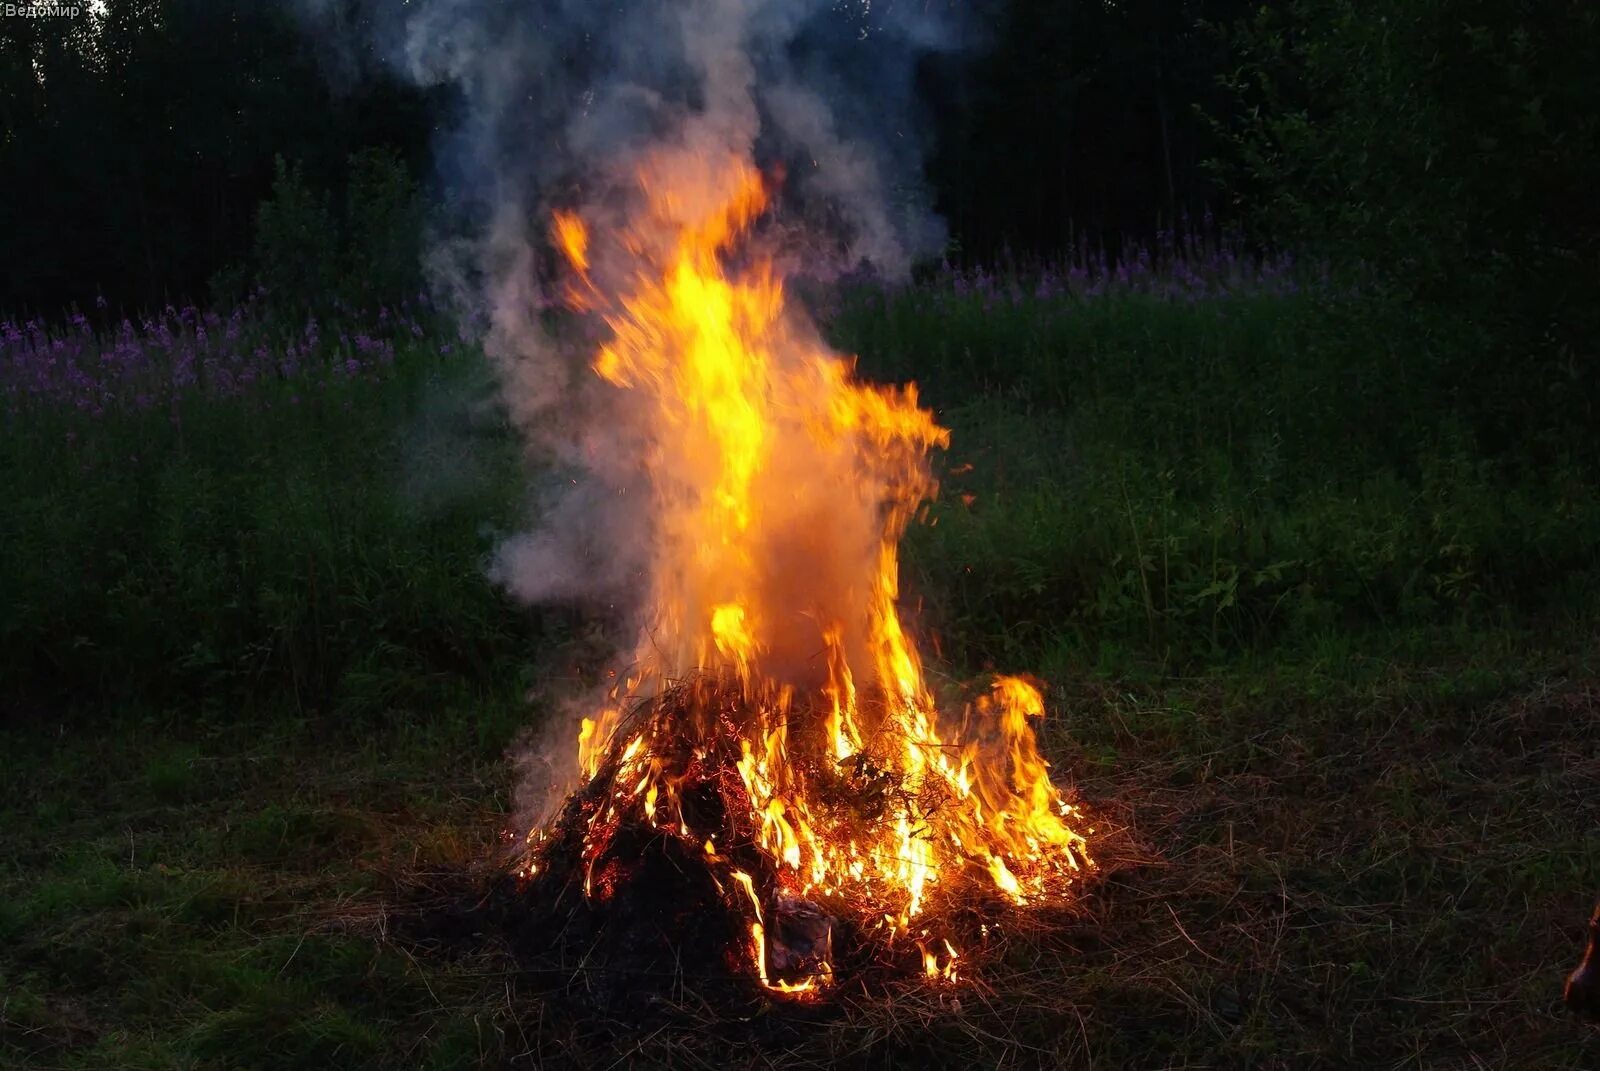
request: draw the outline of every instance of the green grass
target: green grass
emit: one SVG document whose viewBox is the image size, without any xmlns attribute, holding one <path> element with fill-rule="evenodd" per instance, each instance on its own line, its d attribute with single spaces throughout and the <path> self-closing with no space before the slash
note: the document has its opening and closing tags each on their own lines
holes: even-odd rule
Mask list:
<svg viewBox="0 0 1600 1071">
<path fill-rule="evenodd" d="M 516 686 L 517 664 L 538 634 L 538 621 L 518 615 L 481 579 L 496 534 L 517 520 L 516 446 L 503 424 L 471 420 L 468 407 L 490 390 L 477 360 L 441 357 L 419 342 L 400 354 L 394 377 L 315 387 L 289 383 L 266 386 L 241 399 L 188 401 L 175 422 L 163 407 L 146 413 L 113 412 L 94 424 L 76 415 L 28 414 L 0 434 L 0 544 L 6 548 L 0 583 L 8 595 L 0 614 L 0 678 L 23 699 L 44 704 L 182 700 L 224 709 L 257 702 L 359 715 L 432 700 L 462 687 Z"/>
<path fill-rule="evenodd" d="M 1590 449 L 1533 427 L 1508 438 L 1492 409 L 1450 390 L 1448 347 L 1470 344 L 1449 325 L 1306 297 L 1232 298 L 1190 308 L 1126 295 L 1080 306 L 997 308 L 917 294 L 846 305 L 831 329 L 873 375 L 914 376 L 955 434 L 940 500 L 909 537 L 905 566 L 919 627 L 936 639 L 943 673 L 1031 669 L 1053 682 L 1043 748 L 1094 817 L 1101 870 L 1063 927 L 1013 936 L 976 985 L 854 996 L 817 1021 L 776 1009 L 748 1023 L 717 1018 L 669 986 L 679 1009 L 645 1025 L 574 1016 L 551 979 L 521 972 L 494 933 L 450 926 L 511 809 L 510 743 L 541 713 L 527 689 L 592 659 L 595 640 L 575 616 L 517 610 L 484 579 L 484 555 L 519 516 L 515 442 L 504 427 L 462 417 L 482 391 L 482 369 L 418 344 L 384 385 L 269 409 L 253 401 L 115 422 L 73 451 L 45 417 L 0 428 L 0 706 L 0 1066 L 25 1068 L 625 1066 L 1568 1067 L 1595 1065 L 1600 1036 L 1562 1014 L 1558 999 L 1599 875 L 1600 630 L 1591 611 L 1600 510 Z"/>
<path fill-rule="evenodd" d="M 469 1002 L 482 996 L 479 981 L 441 964 L 420 965 L 409 951 L 383 939 L 384 902 L 398 868 L 461 867 L 481 857 L 495 834 L 499 757 L 515 725 L 510 713 L 457 712 L 432 719 L 449 730 L 452 746 L 410 730 L 367 740 L 328 725 L 297 729 L 290 718 L 212 729 L 119 718 L 28 734 L 6 760 L 8 834 L 0 970 L 8 997 L 0 1030 L 0 1062 L 6 1066 L 139 1067 L 203 1066 L 312 1067 L 419 1066 L 408 1060 L 442 1023 L 440 996 Z M 486 747 L 473 742 L 486 721 L 496 734 Z"/>
<path fill-rule="evenodd" d="M 948 633 L 952 656 L 964 664 L 1106 662 L 1184 672 L 1255 652 L 1304 648 L 1344 631 L 1493 624 L 1539 616 L 1558 628 L 1588 617 L 1596 590 L 1600 519 L 1593 442 L 1536 424 L 1502 435 L 1503 398 L 1465 396 L 1456 371 L 1471 340 L 1456 326 L 1374 300 L 1238 296 L 1192 306 L 1131 294 L 1078 303 L 998 303 L 922 290 L 845 306 L 834 332 L 873 375 L 914 376 L 953 433 L 941 500 L 909 538 L 910 580 L 927 602 L 929 624 Z"/>
<path fill-rule="evenodd" d="M 953 434 L 941 499 L 909 536 L 906 579 L 952 661 L 966 670 L 1000 662 L 1058 673 L 1080 663 L 1185 673 L 1252 653 L 1302 649 L 1345 631 L 1517 623 L 1536 615 L 1557 628 L 1587 619 L 1596 591 L 1600 519 L 1596 441 L 1535 423 L 1505 434 L 1502 396 L 1464 396 L 1459 370 L 1474 341 L 1456 325 L 1381 301 L 1239 294 L 1189 305 L 1136 294 L 985 306 L 984 300 L 919 289 L 886 296 L 865 290 L 844 302 L 830 331 L 877 378 L 915 377 Z M 380 716 L 466 689 L 481 693 L 521 687 L 533 652 L 573 624 L 562 613 L 521 613 L 482 580 L 487 553 L 523 519 L 515 435 L 485 407 L 488 374 L 471 354 L 439 355 L 427 339 L 405 345 L 389 380 L 332 385 L 300 399 L 289 383 L 235 401 L 188 404 L 180 413 L 110 414 L 99 423 L 32 412 L 0 429 L 0 591 L 0 690 L 28 703 L 183 702 L 225 706 L 287 696 L 297 710 Z"/>
<path fill-rule="evenodd" d="M 762 1027 L 712 1022 L 693 1009 L 637 1032 L 569 1017 L 547 978 L 522 974 L 493 935 L 440 938 L 432 920 L 490 852 L 506 811 L 510 772 L 500 757 L 523 715 L 520 707 L 443 709 L 368 730 L 283 718 L 197 728 L 179 717 L 43 723 L 14 734 L 0 770 L 8 789 L 0 826 L 0 1065 L 24 1067 L 469 1067 L 545 1063 L 797 1066 L 971 1063 L 1109 1067 L 1190 1066 L 1590 1066 L 1600 1039 L 1559 1011 L 1559 978 L 1574 959 L 1600 853 L 1593 784 L 1600 646 L 1499 630 L 1422 661 L 1346 649 L 1193 678 L 1136 682 L 1085 674 L 1054 689 L 1044 746 L 1095 814 L 1102 871 L 1069 927 L 1013 939 L 980 987 L 944 994 L 917 989 L 852 1000 L 826 1021 L 789 1024 L 773 1048 L 751 1048 L 741 1029 L 764 1037 L 784 1026 L 782 1010 Z"/>
</svg>

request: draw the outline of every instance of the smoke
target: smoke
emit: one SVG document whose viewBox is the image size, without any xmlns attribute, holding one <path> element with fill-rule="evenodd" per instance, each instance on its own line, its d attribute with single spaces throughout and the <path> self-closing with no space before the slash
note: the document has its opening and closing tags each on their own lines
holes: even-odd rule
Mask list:
<svg viewBox="0 0 1600 1071">
<path fill-rule="evenodd" d="M 294 0 L 331 79 L 345 83 L 376 56 L 446 104 L 446 122 L 435 143 L 439 185 L 446 194 L 425 261 L 433 289 L 482 341 L 498 375 L 502 401 L 531 454 L 530 528 L 499 542 L 490 565 L 490 579 L 527 604 L 579 605 L 626 622 L 650 589 L 651 523 L 645 467 L 647 422 L 631 410 L 641 399 L 602 382 L 588 368 L 603 329 L 560 314 L 548 225 L 553 208 L 578 208 L 593 227 L 619 226 L 636 214 L 638 169 L 644 160 L 692 173 L 673 189 L 715 189 L 714 171 L 735 157 L 784 176 L 775 212 L 782 271 L 822 278 L 867 266 L 881 277 L 902 277 L 917 258 L 938 253 L 947 237 L 921 182 L 925 136 L 913 88 L 916 66 L 924 54 L 955 49 L 964 29 L 956 0 L 412 0 L 403 6 L 369 0 Z M 566 778 L 571 721 L 557 716 L 518 750 L 520 817 L 533 815 Z M 550 732 L 560 737 L 561 762 L 550 763 Z"/>
<path fill-rule="evenodd" d="M 823 277 L 866 264 L 881 277 L 902 277 L 915 259 L 939 252 L 946 237 L 920 182 L 924 140 L 912 84 L 919 56 L 955 47 L 961 29 L 957 5 L 831 0 L 427 0 L 390 24 L 360 19 L 406 75 L 453 95 L 453 122 L 437 147 L 454 228 L 431 243 L 429 265 L 434 287 L 482 329 L 486 351 L 499 370 L 505 403 L 541 464 L 563 474 L 534 490 L 535 528 L 503 542 L 490 569 L 495 580 L 528 603 L 586 601 L 614 605 L 634 583 L 648 533 L 628 519 L 627 496 L 641 481 L 637 447 L 617 432 L 630 426 L 615 391 L 602 391 L 586 366 L 594 342 L 551 322 L 546 233 L 551 206 L 579 204 L 602 219 L 609 205 L 620 213 L 639 156 L 669 145 L 682 160 L 744 158 L 786 172 L 781 207 L 794 238 L 787 260 L 791 269 Z M 329 0 L 300 0 L 321 12 L 320 25 L 330 25 Z"/>
<path fill-rule="evenodd" d="M 497 372 L 504 406 L 522 433 L 538 476 L 530 489 L 530 529 L 503 540 L 492 558 L 490 578 L 527 604 L 573 603 L 627 615 L 630 601 L 648 591 L 649 525 L 634 502 L 648 493 L 643 464 L 647 423 L 629 412 L 634 392 L 618 391 L 600 381 L 588 367 L 597 341 L 592 328 L 551 312 L 560 303 L 547 239 L 552 208 L 580 207 L 593 224 L 626 219 L 635 196 L 638 164 L 647 153 L 673 167 L 705 170 L 708 182 L 673 183 L 684 190 L 715 184 L 708 180 L 730 157 L 785 175 L 777 209 L 785 270 L 823 278 L 865 266 L 886 279 L 904 276 L 917 258 L 938 254 L 947 239 L 921 180 L 925 136 L 913 80 L 921 56 L 956 49 L 963 31 L 960 0 L 410 0 L 405 6 L 363 0 L 295 0 L 333 72 L 349 72 L 362 58 L 377 53 L 406 76 L 448 102 L 447 126 L 435 144 L 439 184 L 446 196 L 425 263 L 434 289 L 480 336 Z M 517 760 L 525 775 L 518 810 L 525 817 L 559 784 L 545 748 L 531 739 Z M 543 729 L 571 745 L 563 718 Z M 357 51 L 338 40 L 355 27 L 364 41 Z"/>
</svg>

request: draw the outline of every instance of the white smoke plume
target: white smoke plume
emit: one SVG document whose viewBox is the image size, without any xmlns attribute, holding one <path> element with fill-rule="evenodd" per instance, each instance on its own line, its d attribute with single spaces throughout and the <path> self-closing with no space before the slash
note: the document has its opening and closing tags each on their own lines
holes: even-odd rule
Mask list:
<svg viewBox="0 0 1600 1071">
<path fill-rule="evenodd" d="M 527 530 L 502 540 L 490 565 L 490 578 L 527 604 L 561 603 L 605 610 L 622 626 L 645 592 L 651 537 L 643 463 L 649 422 L 628 413 L 640 400 L 605 384 L 588 368 L 598 342 L 591 327 L 559 314 L 549 228 L 553 208 L 580 209 L 590 224 L 622 223 L 636 194 L 636 166 L 647 153 L 690 169 L 738 158 L 784 176 L 771 221 L 781 271 L 821 279 L 865 267 L 883 278 L 903 277 L 917 258 L 938 254 L 947 237 L 920 179 L 926 137 L 913 88 L 918 62 L 928 54 L 957 48 L 967 0 L 410 0 L 399 6 L 374 0 L 293 0 L 315 38 L 330 78 L 346 81 L 377 56 L 448 104 L 434 153 L 446 203 L 425 264 L 435 291 L 478 331 L 497 372 L 502 400 L 531 453 Z M 518 821 L 529 826 L 570 777 L 572 720 L 558 715 L 518 750 Z M 574 709 L 592 710 L 591 697 L 568 697 Z"/>
<path fill-rule="evenodd" d="M 533 492 L 534 529 L 507 540 L 495 555 L 492 577 L 526 602 L 587 601 L 613 606 L 634 588 L 646 533 L 628 509 L 629 487 L 638 487 L 637 444 L 627 440 L 626 401 L 600 385 L 586 367 L 594 341 L 550 324 L 547 235 L 551 206 L 580 204 L 593 213 L 619 196 L 641 152 L 669 145 L 710 160 L 734 156 L 785 169 L 781 211 L 803 241 L 788 259 L 795 270 L 824 276 L 865 264 L 882 277 L 902 276 L 915 258 L 938 252 L 946 235 L 920 190 L 921 141 L 911 82 L 919 56 L 955 45 L 959 6 L 952 3 L 801 0 L 424 0 L 387 33 L 389 50 L 413 79 L 454 93 L 455 126 L 439 143 L 445 183 L 467 232 L 436 243 L 431 263 L 435 284 L 485 326 L 485 348 L 499 369 L 506 405 L 551 475 Z"/>
</svg>

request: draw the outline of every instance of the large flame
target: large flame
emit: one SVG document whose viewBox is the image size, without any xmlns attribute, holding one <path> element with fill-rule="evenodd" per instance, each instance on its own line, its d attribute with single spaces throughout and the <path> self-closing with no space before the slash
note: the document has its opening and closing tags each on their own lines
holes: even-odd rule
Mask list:
<svg viewBox="0 0 1600 1071">
<path fill-rule="evenodd" d="M 867 385 L 787 307 L 772 261 L 743 248 L 769 200 L 762 174 L 743 161 L 658 156 L 641 168 L 636 218 L 609 231 L 575 213 L 557 213 L 551 235 L 569 264 L 569 305 L 604 320 L 606 337 L 593 361 L 594 371 L 641 405 L 648 434 L 646 523 L 652 534 L 646 626 L 611 702 L 582 723 L 579 767 L 591 779 L 610 761 L 615 797 L 594 819 L 598 827 L 634 807 L 659 829 L 693 844 L 722 875 L 731 907 L 747 914 L 751 969 L 773 991 L 810 991 L 832 980 L 826 959 L 791 978 L 770 971 L 763 894 L 824 903 L 918 946 L 928 974 L 953 979 L 960 954 L 938 927 L 936 902 L 976 880 L 1019 904 L 1050 895 L 1089 863 L 1085 843 L 1036 746 L 1032 722 L 1044 714 L 1040 692 L 1023 678 L 1003 677 L 954 724 L 940 716 L 898 612 L 898 543 L 915 509 L 937 489 L 927 458 L 949 435 L 917 401 L 916 389 Z M 730 754 L 750 810 L 746 826 L 777 874 L 776 887 L 762 890 L 725 855 L 733 829 L 690 829 L 678 791 L 682 773 L 653 741 L 658 728 L 623 718 L 624 707 L 698 675 L 740 695 L 738 717 L 693 717 L 678 730 L 697 742 L 696 755 Z M 841 783 L 854 803 L 839 805 Z"/>
</svg>

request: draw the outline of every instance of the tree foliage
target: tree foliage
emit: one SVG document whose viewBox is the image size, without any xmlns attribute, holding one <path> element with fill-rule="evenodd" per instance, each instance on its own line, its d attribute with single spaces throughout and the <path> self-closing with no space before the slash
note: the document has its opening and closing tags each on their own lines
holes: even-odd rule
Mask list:
<svg viewBox="0 0 1600 1071">
<path fill-rule="evenodd" d="M 1306 249 L 1384 280 L 1391 294 L 1461 308 L 1464 329 L 1496 340 L 1473 375 L 1525 377 L 1532 359 L 1554 405 L 1591 405 L 1594 293 L 1600 278 L 1600 108 L 1600 11 L 1585 0 L 1400 0 L 1377 8 L 1351 0 L 1298 0 L 1254 7 L 1245 0 L 970 0 L 964 48 L 924 60 L 917 80 L 931 142 L 926 174 L 953 234 L 952 256 L 971 261 L 1058 256 L 1084 243 L 1108 247 L 1185 225 L 1248 226 L 1259 244 Z M 364 304 L 412 285 L 441 100 L 401 84 L 386 65 L 360 48 L 362 3 L 339 0 L 316 27 L 296 19 L 304 7 L 275 0 L 110 0 L 102 15 L 7 20 L 0 38 L 0 166 L 10 196 L 0 199 L 0 256 L 8 266 L 0 309 L 51 314 L 102 295 L 127 308 L 146 307 L 260 280 L 283 301 L 321 302 L 335 291 Z M 854 17 L 846 4 L 817 17 Z"/>
<path fill-rule="evenodd" d="M 1468 335 L 1439 371 L 1488 406 L 1489 431 L 1505 438 L 1554 419 L 1574 429 L 1592 427 L 1600 397 L 1600 363 L 1596 357 L 1600 283 L 1600 28 L 1600 10 L 1584 0 L 1398 0 L 1378 10 L 1352 0 L 1298 0 L 1264 9 L 1226 31 L 1237 65 L 1227 78 L 1234 102 L 1217 120 L 1230 145 L 1219 161 L 1223 182 L 1251 207 L 1256 229 L 1276 242 L 1311 248 L 1380 282 L 1396 299 L 1454 311 Z"/>
<path fill-rule="evenodd" d="M 274 186 L 276 156 L 301 162 L 304 180 L 314 188 L 341 192 L 348 181 L 347 159 L 361 149 L 390 146 L 415 174 L 424 172 L 432 123 L 429 100 L 367 61 L 356 77 L 330 78 L 316 39 L 294 20 L 294 6 L 267 0 L 109 0 L 103 15 L 5 19 L 0 31 L 0 169 L 8 196 L 0 199 L 0 260 L 7 264 L 0 309 L 54 314 L 71 302 L 87 308 L 98 294 L 131 309 L 200 297 L 217 270 L 247 258 L 254 236 L 258 205 Z"/>
<path fill-rule="evenodd" d="M 943 208 L 967 254 L 984 261 L 1005 252 L 1050 256 L 1081 241 L 1113 248 L 1127 236 L 1146 240 L 1190 217 L 1196 222 L 1223 202 L 1204 165 L 1221 146 L 1203 115 L 1228 103 L 1218 79 L 1228 64 L 1225 43 L 1207 26 L 1234 20 L 1247 6 L 1236 0 L 1007 0 L 986 5 L 982 21 L 988 30 L 977 63 L 961 60 L 960 74 L 944 81 L 937 99 L 939 146 L 930 168 Z"/>
</svg>

